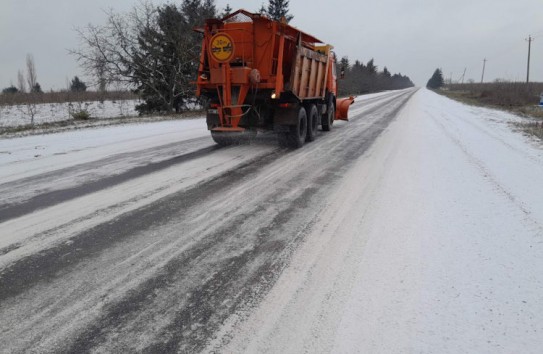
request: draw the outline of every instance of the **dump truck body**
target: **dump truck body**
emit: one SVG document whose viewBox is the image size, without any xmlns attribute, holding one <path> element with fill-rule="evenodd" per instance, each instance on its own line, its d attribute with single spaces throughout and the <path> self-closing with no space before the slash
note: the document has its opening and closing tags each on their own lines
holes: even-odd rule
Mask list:
<svg viewBox="0 0 543 354">
<path fill-rule="evenodd" d="M 307 140 L 313 140 L 318 125 L 329 131 L 335 119 L 347 119 L 348 106 L 353 102 L 352 97 L 339 106 L 347 108 L 336 112 L 338 105 L 335 60 L 331 45 L 322 44 L 320 40 L 293 27 L 284 22 L 274 21 L 262 15 L 240 10 L 220 20 L 216 19 L 206 20 L 204 27 L 198 30 L 204 34 L 197 81 L 197 97 L 202 95 L 208 98 L 207 125 L 214 139 L 220 144 L 233 143 L 235 134 L 253 136 L 258 128 L 276 130 L 281 144 L 299 148 Z"/>
</svg>

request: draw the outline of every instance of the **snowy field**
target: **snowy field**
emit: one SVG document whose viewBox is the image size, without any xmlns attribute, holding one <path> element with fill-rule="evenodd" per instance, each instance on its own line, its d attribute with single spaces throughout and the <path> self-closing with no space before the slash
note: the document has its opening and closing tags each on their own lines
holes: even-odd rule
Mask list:
<svg viewBox="0 0 543 354">
<path fill-rule="evenodd" d="M 83 102 L 59 103 L 38 104 L 30 106 L 34 113 L 34 124 L 50 123 L 64 121 L 73 119 L 70 113 L 85 110 L 90 113 L 91 118 L 98 118 L 103 119 L 129 117 L 137 116 L 136 105 L 140 104 L 141 100 L 118 100 L 114 101 L 107 101 L 101 102 L 97 101 Z M 5 127 L 13 127 L 30 124 L 31 120 L 31 113 L 29 105 L 22 105 L 4 106 L 0 105 L 0 128 Z M 386 95 L 387 91 L 378 93 L 366 95 L 368 98 Z M 193 104 L 188 107 L 199 108 L 198 105 Z"/>
<path fill-rule="evenodd" d="M 0 286 L 0 340 L 9 351 L 70 351 L 79 345 L 97 352 L 151 351 L 167 341 L 182 353 L 190 338 L 207 338 L 200 351 L 213 353 L 540 353 L 543 346 L 543 150 L 541 142 L 514 130 L 512 123 L 524 120 L 505 112 L 463 105 L 422 88 L 412 95 L 410 90 L 361 96 L 351 108 L 349 122 L 336 122 L 332 133 L 319 132 L 318 140 L 294 151 L 279 149 L 272 134 L 251 145 L 216 149 L 202 118 L 107 127 L 0 140 L 0 190 L 4 204 L 23 205 L 37 197 L 44 207 L 10 218 L 0 219 L 0 285 L 12 265 L 31 270 L 27 279 L 13 286 L 21 291 L 7 297 Z M 272 269 L 283 260 L 269 289 L 258 268 Z M 180 335 L 178 317 L 187 306 L 193 322 Z M 48 194 L 59 196 L 59 201 L 39 197 Z M 258 294 L 247 298 L 243 290 Z"/>
<path fill-rule="evenodd" d="M 138 112 L 135 110 L 135 106 L 140 103 L 139 100 L 119 100 L 115 101 L 107 101 L 101 102 L 97 101 L 87 102 L 51 103 L 46 104 L 28 105 L 0 106 L 0 127 L 14 127 L 31 123 L 31 108 L 34 112 L 34 124 L 50 123 L 74 119 L 70 116 L 70 112 L 77 112 L 83 110 L 89 112 L 92 118 L 113 118 L 133 116 L 137 116 Z"/>
</svg>

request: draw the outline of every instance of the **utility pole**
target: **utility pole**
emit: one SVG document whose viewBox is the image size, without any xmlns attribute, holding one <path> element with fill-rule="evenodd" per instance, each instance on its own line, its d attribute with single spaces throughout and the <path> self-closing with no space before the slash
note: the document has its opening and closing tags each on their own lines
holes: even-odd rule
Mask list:
<svg viewBox="0 0 543 354">
<path fill-rule="evenodd" d="M 463 85 L 464 83 L 465 75 L 467 68 L 467 67 L 465 68 L 460 80 Z"/>
<path fill-rule="evenodd" d="M 481 83 L 483 83 L 485 70 L 487 60 L 486 57 L 483 61 L 483 68 L 482 72 Z"/>
<path fill-rule="evenodd" d="M 527 40 L 528 42 L 528 52 L 527 69 L 527 74 L 526 83 L 529 83 L 530 65 L 531 47 L 531 43 L 533 40 L 533 39 L 530 34 Z"/>
</svg>

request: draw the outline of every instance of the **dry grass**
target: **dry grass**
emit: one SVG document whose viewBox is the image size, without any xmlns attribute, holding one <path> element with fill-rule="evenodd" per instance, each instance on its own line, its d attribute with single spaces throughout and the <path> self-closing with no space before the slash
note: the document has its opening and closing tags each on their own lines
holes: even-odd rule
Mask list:
<svg viewBox="0 0 543 354">
<path fill-rule="evenodd" d="M 543 140 L 543 122 L 531 122 L 529 123 L 521 123 L 517 124 L 518 128 L 519 128 L 524 132 L 537 137 Z"/>
<path fill-rule="evenodd" d="M 494 83 L 472 84 L 455 84 L 447 85 L 445 90 L 476 101 L 484 105 L 488 105 L 497 106 L 503 108 L 511 108 L 538 105 L 541 93 L 543 93 L 543 83 L 533 83 L 498 82 Z"/>
<path fill-rule="evenodd" d="M 528 84 L 524 83 L 499 82 L 495 83 L 473 84 L 455 84 L 447 85 L 444 89 L 439 92 L 451 98 L 465 103 L 502 109 L 527 117 L 535 118 L 534 122 L 516 124 L 518 128 L 527 133 L 543 139 L 543 107 L 538 106 L 540 100 L 540 96 L 543 92 L 543 83 L 532 83 Z"/>
<path fill-rule="evenodd" d="M 535 118 L 541 120 L 543 120 L 543 107 L 539 106 L 524 106 L 516 109 L 516 111 L 522 114 L 523 115 Z"/>
</svg>

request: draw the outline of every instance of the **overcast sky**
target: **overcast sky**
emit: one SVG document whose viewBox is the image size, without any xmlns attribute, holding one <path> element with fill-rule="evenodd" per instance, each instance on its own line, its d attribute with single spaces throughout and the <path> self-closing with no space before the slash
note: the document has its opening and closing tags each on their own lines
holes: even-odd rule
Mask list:
<svg viewBox="0 0 543 354">
<path fill-rule="evenodd" d="M 485 75 L 485 82 L 497 79 L 525 81 L 528 44 L 525 39 L 531 34 L 536 37 L 532 45 L 531 81 L 543 81 L 543 4 L 541 0 L 388 0 L 374 1 L 324 0 L 290 0 L 290 9 L 294 17 L 291 24 L 334 46 L 337 54 L 366 62 L 373 57 L 380 70 L 385 66 L 392 72 L 410 76 L 417 85 L 423 86 L 437 67 L 442 68 L 446 78 L 459 79 L 466 67 L 466 79 L 480 81 L 484 57 L 488 59 Z M 17 81 L 17 70 L 24 69 L 27 52 L 35 57 L 38 80 L 44 90 L 65 88 L 67 78 L 84 75 L 74 59 L 67 53 L 67 49 L 78 47 L 78 39 L 73 28 L 90 23 L 101 24 L 105 17 L 103 10 L 111 7 L 120 13 L 129 10 L 138 0 L 0 0 L 0 89 Z M 266 1 L 216 0 L 217 7 L 223 9 L 228 2 L 233 9 L 243 8 L 254 12 Z M 152 0 L 158 5 L 172 1 Z"/>
</svg>

